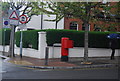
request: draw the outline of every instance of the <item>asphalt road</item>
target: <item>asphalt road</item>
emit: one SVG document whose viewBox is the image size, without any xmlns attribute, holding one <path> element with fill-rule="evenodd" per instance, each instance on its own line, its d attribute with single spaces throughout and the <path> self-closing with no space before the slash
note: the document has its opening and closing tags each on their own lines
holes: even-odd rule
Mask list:
<svg viewBox="0 0 120 81">
<path fill-rule="evenodd" d="M 38 69 L 26 68 L 19 66 L 9 63 L 5 62 L 2 59 L 2 72 L 1 70 L 2 75 L 2 79 L 118 79 L 118 69 L 116 68 L 100 68 L 88 69 L 84 69 L 68 70 L 64 70 L 66 69 L 60 70 L 44 69 Z"/>
</svg>

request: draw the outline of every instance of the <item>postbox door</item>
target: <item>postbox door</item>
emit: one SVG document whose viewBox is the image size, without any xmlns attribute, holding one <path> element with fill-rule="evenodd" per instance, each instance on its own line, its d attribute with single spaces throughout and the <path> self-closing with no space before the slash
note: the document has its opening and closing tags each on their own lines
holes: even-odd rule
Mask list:
<svg viewBox="0 0 120 81">
<path fill-rule="evenodd" d="M 68 47 L 69 48 L 73 48 L 73 40 L 68 40 L 68 45 L 67 43 Z"/>
</svg>

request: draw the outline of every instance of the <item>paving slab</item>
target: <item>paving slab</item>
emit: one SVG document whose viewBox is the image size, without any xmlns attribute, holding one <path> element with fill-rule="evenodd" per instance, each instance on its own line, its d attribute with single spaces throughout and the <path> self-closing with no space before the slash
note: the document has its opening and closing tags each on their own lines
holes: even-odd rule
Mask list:
<svg viewBox="0 0 120 81">
<path fill-rule="evenodd" d="M 45 59 L 32 58 L 30 57 L 23 56 L 21 60 L 20 56 L 16 55 L 17 56 L 13 57 L 12 58 L 1 55 L 0 56 L 0 57 L 4 58 L 8 58 L 7 59 L 6 61 L 10 63 L 11 63 L 25 67 L 35 68 L 42 69 L 75 69 L 90 68 L 95 68 L 110 67 L 118 67 L 120 57 L 115 57 L 115 60 L 110 60 L 110 57 L 99 57 L 89 58 L 89 63 L 85 64 L 81 62 L 83 62 L 83 58 L 78 57 L 76 58 L 69 58 L 69 61 L 67 62 L 62 62 L 60 58 L 56 58 L 48 59 L 48 65 L 45 65 Z"/>
</svg>

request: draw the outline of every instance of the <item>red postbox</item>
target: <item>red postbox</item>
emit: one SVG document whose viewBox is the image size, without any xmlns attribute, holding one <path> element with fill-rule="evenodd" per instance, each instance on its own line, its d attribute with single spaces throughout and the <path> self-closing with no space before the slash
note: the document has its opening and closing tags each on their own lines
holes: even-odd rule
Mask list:
<svg viewBox="0 0 120 81">
<path fill-rule="evenodd" d="M 64 36 L 61 40 L 61 61 L 68 61 L 68 56 L 69 52 L 68 54 L 69 50 L 68 52 L 69 49 L 67 48 L 73 48 L 73 40 L 69 40 L 69 38 L 65 37 Z"/>
</svg>

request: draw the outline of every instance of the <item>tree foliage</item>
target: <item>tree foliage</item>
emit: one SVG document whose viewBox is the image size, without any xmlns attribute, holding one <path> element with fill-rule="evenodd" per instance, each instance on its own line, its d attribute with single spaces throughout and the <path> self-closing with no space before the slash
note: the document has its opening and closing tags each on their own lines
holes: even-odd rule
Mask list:
<svg viewBox="0 0 120 81">
<path fill-rule="evenodd" d="M 40 10 L 39 12 L 37 11 L 36 10 L 33 5 L 34 3 L 38 3 L 36 2 L 30 2 L 24 0 L 17 2 L 2 2 L 2 6 L 3 16 L 5 15 L 3 14 L 7 14 L 7 16 L 10 9 L 15 10 L 19 10 L 20 11 L 20 15 L 24 15 L 23 14 L 28 16 L 28 23 L 30 21 L 32 16 L 35 15 L 39 15 L 40 14 Z"/>
<path fill-rule="evenodd" d="M 61 20 L 64 17 L 73 18 L 77 18 L 82 20 L 85 25 L 85 29 L 84 42 L 84 62 L 87 62 L 88 60 L 88 35 L 89 25 L 90 21 L 95 21 L 100 20 L 101 17 L 105 19 L 108 17 L 112 18 L 113 19 L 115 20 L 113 21 L 117 21 L 115 17 L 116 16 L 112 16 L 115 14 L 115 15 L 119 12 L 115 11 L 117 12 L 113 14 L 111 11 L 111 9 L 115 8 L 115 6 L 110 6 L 110 2 L 109 4 L 108 2 L 104 4 L 105 3 L 99 2 L 53 2 L 51 1 L 47 2 L 47 1 L 44 3 L 45 5 L 46 6 L 41 8 L 40 5 L 44 4 L 42 3 L 44 2 L 37 4 L 39 3 L 35 3 L 33 4 L 35 8 L 35 10 L 36 8 L 38 12 L 41 11 L 47 14 L 57 15 L 55 16 L 57 17 L 53 20 L 47 20 L 50 21 L 57 21 L 57 22 Z M 101 22 L 103 20 L 102 18 Z M 118 7 L 117 5 L 116 7 Z"/>
<path fill-rule="evenodd" d="M 108 24 L 109 21 L 105 19 L 110 19 L 114 22 L 118 24 L 118 20 L 120 17 L 120 2 L 116 2 L 115 5 L 110 4 L 113 2 L 101 3 L 103 2 L 87 2 L 89 3 L 85 2 L 54 2 L 50 1 L 48 2 L 35 3 L 33 4 L 34 6 L 37 11 L 38 12 L 42 12 L 46 14 L 49 14 L 56 15 L 56 18 L 52 20 L 48 19 L 45 20 L 50 21 L 57 21 L 57 22 L 61 20 L 63 17 L 76 18 L 80 19 L 84 22 L 88 22 L 89 24 L 89 20 L 90 21 L 94 22 L 99 20 L 100 21 L 107 21 Z M 39 6 L 41 5 L 45 6 L 43 8 Z"/>
</svg>

